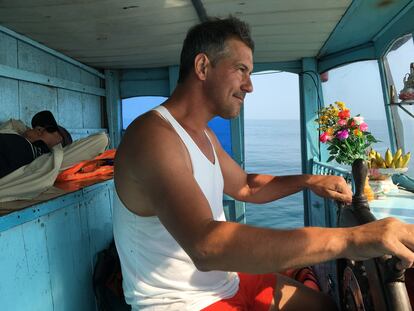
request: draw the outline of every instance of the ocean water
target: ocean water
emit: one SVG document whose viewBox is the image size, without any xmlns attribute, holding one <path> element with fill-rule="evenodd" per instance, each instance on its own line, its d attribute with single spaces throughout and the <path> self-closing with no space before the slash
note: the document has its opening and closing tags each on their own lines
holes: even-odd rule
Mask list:
<svg viewBox="0 0 414 311">
<path fill-rule="evenodd" d="M 275 175 L 289 175 L 301 173 L 300 128 L 299 120 L 245 120 L 245 143 L 246 171 L 252 173 L 263 173 Z M 288 197 L 272 202 L 265 204 L 246 204 L 246 223 L 256 226 L 275 228 L 295 228 L 303 226 L 303 194 L 300 192 Z M 380 142 L 375 145 L 374 148 L 383 155 L 389 144 L 386 122 L 381 120 L 375 120 L 373 121 L 367 121 L 369 129 Z"/>
</svg>

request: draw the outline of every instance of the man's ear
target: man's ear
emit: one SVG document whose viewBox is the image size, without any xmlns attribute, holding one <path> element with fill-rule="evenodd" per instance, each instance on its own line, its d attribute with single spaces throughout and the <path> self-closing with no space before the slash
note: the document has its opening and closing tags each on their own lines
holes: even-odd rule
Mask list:
<svg viewBox="0 0 414 311">
<path fill-rule="evenodd" d="M 38 126 L 37 125 L 34 129 L 36 133 L 39 137 L 42 136 L 45 131 L 45 128 Z"/>
<path fill-rule="evenodd" d="M 196 76 L 201 80 L 205 80 L 207 75 L 209 60 L 207 55 L 203 53 L 198 53 L 200 54 L 197 54 L 194 60 L 194 68 Z"/>
</svg>

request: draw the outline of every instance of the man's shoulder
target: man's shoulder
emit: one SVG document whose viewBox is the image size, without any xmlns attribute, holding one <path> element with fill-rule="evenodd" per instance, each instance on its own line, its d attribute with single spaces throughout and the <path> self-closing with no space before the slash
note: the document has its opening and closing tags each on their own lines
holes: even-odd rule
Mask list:
<svg viewBox="0 0 414 311">
<path fill-rule="evenodd" d="M 185 149 L 178 135 L 169 123 L 154 111 L 151 111 L 135 120 L 128 128 L 118 148 L 115 162 L 120 166 L 129 165 L 133 163 L 136 168 L 147 169 L 149 163 L 158 162 L 156 163 L 168 162 L 174 159 L 178 161 L 185 158 Z"/>
<path fill-rule="evenodd" d="M 122 149 L 123 145 L 127 145 L 129 150 L 132 146 L 142 147 L 144 145 L 149 148 L 155 147 L 168 142 L 172 137 L 176 136 L 174 129 L 169 125 L 167 121 L 162 118 L 156 111 L 150 111 L 134 120 L 131 124 L 127 129 L 121 143 L 120 148 Z"/>
</svg>

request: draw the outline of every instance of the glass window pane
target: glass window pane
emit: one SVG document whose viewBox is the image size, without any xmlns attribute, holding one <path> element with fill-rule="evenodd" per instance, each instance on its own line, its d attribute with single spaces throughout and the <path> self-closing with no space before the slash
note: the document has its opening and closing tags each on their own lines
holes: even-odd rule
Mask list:
<svg viewBox="0 0 414 311">
<path fill-rule="evenodd" d="M 142 96 L 140 97 L 135 97 L 122 100 L 122 121 L 123 129 L 125 130 L 133 120 L 139 116 L 163 103 L 168 98 L 159 96 Z M 232 155 L 231 139 L 230 120 L 226 120 L 219 117 L 216 117 L 210 121 L 208 125 L 213 130 L 223 147 L 225 151 Z"/>
<path fill-rule="evenodd" d="M 323 98 L 325 106 L 332 104 L 336 101 L 343 101 L 351 111 L 352 116 L 359 114 L 363 117 L 368 125 L 370 131 L 377 139 L 381 141 L 373 146 L 374 149 L 383 154 L 390 145 L 382 88 L 377 61 L 363 61 L 349 64 L 333 69 L 328 72 L 327 81 L 322 83 Z"/>
<path fill-rule="evenodd" d="M 402 80 L 409 78 L 410 68 L 410 64 L 414 62 L 414 46 L 412 34 L 409 34 L 395 41 L 386 55 L 385 60 L 389 67 L 389 76 L 387 76 L 389 86 L 390 85 L 394 85 L 397 93 L 394 98 L 394 102 L 402 102 L 398 97 L 404 87 L 404 81 Z M 414 115 L 414 110 L 413 101 L 405 101 L 403 107 L 406 111 L 400 108 L 392 108 L 393 114 L 393 119 L 399 136 L 396 141 L 401 141 L 400 145 L 403 149 L 405 153 L 410 151 L 412 154 L 414 151 L 414 118 L 410 114 Z M 414 178 L 414 166 L 413 161 L 410 161 L 409 166 L 408 175 Z M 414 80 L 414 74 L 412 74 L 413 82 Z"/>
<path fill-rule="evenodd" d="M 292 175 L 301 173 L 301 152 L 299 110 L 300 112 L 299 78 L 297 74 L 273 71 L 256 73 L 251 76 L 254 91 L 246 96 L 244 107 L 245 127 L 245 168 L 250 173 L 260 173 L 276 175 Z M 248 224 L 262 227 L 283 228 L 293 228 L 303 226 L 303 196 L 300 192 L 279 200 L 265 204 L 260 205 L 248 203 L 246 207 L 246 220 Z"/>
<path fill-rule="evenodd" d="M 122 100 L 122 123 L 123 129 L 126 129 L 133 120 L 139 116 L 159 105 L 164 102 L 168 98 L 159 96 L 143 96 L 139 97 L 135 97 Z"/>
</svg>

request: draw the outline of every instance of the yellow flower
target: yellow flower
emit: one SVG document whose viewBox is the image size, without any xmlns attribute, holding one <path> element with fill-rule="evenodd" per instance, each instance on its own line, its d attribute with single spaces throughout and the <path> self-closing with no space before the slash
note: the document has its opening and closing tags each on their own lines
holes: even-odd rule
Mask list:
<svg viewBox="0 0 414 311">
<path fill-rule="evenodd" d="M 345 103 L 341 101 L 336 101 L 335 103 L 340 110 L 342 110 L 346 109 Z"/>
<path fill-rule="evenodd" d="M 362 132 L 358 129 L 354 129 L 353 132 L 355 136 L 362 136 Z"/>
<path fill-rule="evenodd" d="M 332 136 L 334 132 L 334 129 L 331 127 L 327 129 L 326 133 L 330 136 Z"/>
</svg>

